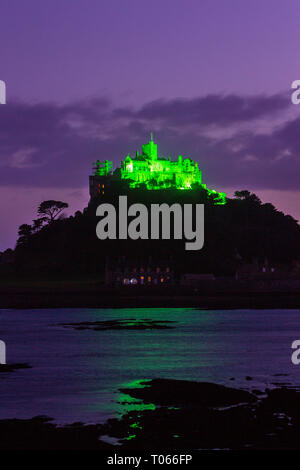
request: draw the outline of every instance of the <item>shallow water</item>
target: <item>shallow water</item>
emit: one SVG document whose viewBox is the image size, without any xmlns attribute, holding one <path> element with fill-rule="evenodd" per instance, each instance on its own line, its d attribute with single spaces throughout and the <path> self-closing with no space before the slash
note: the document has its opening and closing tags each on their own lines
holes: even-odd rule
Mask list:
<svg viewBox="0 0 300 470">
<path fill-rule="evenodd" d="M 0 310 L 0 339 L 5 341 L 7 348 L 7 363 L 27 362 L 33 367 L 0 374 L 0 418 L 29 418 L 39 415 L 49 415 L 62 424 L 76 421 L 89 422 L 102 422 L 127 410 L 128 406 L 121 405 L 122 398 L 119 388 L 139 380 L 159 377 L 206 381 L 237 387 L 260 390 L 284 383 L 294 387 L 300 387 L 300 367 L 291 363 L 291 343 L 296 339 L 300 339 L 300 310 L 203 310 L 179 308 L 131 308 L 127 309 L 86 309 Z M 143 319 L 175 321 L 170 329 L 128 330 L 77 330 L 60 324 L 75 322 L 117 320 L 123 319 Z M 246 376 L 251 376 L 253 380 L 246 380 Z"/>
</svg>

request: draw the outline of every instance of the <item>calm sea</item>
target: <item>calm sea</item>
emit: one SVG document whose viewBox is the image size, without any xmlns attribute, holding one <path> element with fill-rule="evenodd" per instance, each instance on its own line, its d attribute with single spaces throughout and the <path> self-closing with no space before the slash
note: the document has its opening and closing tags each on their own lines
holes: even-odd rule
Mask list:
<svg viewBox="0 0 300 470">
<path fill-rule="evenodd" d="M 300 387 L 300 367 L 291 363 L 291 342 L 300 338 L 300 310 L 220 310 L 216 311 L 178 308 L 145 308 L 140 309 L 86 309 L 0 310 L 0 339 L 5 341 L 7 348 L 7 363 L 28 363 L 33 367 L 0 374 L 0 418 L 29 418 L 39 415 L 48 415 L 61 424 L 77 421 L 88 423 L 102 422 L 123 412 L 122 397 L 119 391 L 120 387 L 135 384 L 138 380 L 160 377 L 205 381 L 248 389 L 263 389 L 283 383 L 293 387 Z M 132 330 L 110 330 L 100 331 L 65 328 L 60 324 L 87 321 L 91 322 L 122 319 L 143 320 L 173 321 L 168 329 Z"/>
</svg>

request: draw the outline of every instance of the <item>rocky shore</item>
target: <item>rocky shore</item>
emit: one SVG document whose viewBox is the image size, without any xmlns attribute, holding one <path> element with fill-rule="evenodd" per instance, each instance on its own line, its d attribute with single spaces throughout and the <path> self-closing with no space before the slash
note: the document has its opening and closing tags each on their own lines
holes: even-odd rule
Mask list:
<svg viewBox="0 0 300 470">
<path fill-rule="evenodd" d="M 179 451 L 183 450 L 198 451 L 211 449 L 252 450 L 282 450 L 299 449 L 300 415 L 300 391 L 283 387 L 260 391 L 250 391 L 226 387 L 218 384 L 167 379 L 155 379 L 140 383 L 137 388 L 126 388 L 121 390 L 122 396 L 129 397 L 130 404 L 134 398 L 140 403 L 151 405 L 143 409 L 139 405 L 135 411 L 126 412 L 118 419 L 111 419 L 103 424 L 86 425 L 77 422 L 67 426 L 58 426 L 45 416 L 35 417 L 29 420 L 8 419 L 0 421 L 0 450 L 70 450 L 127 451 L 168 450 Z"/>
</svg>

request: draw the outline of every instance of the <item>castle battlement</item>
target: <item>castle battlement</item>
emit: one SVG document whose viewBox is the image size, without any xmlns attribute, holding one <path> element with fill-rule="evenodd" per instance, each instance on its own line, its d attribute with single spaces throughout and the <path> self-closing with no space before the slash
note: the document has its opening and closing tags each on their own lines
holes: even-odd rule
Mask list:
<svg viewBox="0 0 300 470">
<path fill-rule="evenodd" d="M 216 204 L 225 204 L 226 193 L 217 193 L 216 191 L 207 189 L 205 184 L 202 184 L 202 174 L 199 168 L 198 163 L 189 158 L 184 158 L 180 154 L 177 160 L 171 160 L 171 157 L 166 158 L 158 156 L 157 144 L 155 144 L 152 135 L 148 144 L 142 145 L 142 154 L 137 151 L 135 157 L 129 155 L 121 162 L 121 166 L 118 170 L 120 180 L 128 180 L 128 186 L 131 188 L 145 187 L 150 190 L 166 189 L 173 188 L 184 190 L 189 190 L 195 185 L 200 186 L 211 194 L 216 194 Z M 94 165 L 94 172 L 90 179 L 90 193 L 91 197 L 99 196 L 105 194 L 105 188 L 113 174 L 113 162 L 106 160 L 101 162 L 97 160 Z"/>
</svg>

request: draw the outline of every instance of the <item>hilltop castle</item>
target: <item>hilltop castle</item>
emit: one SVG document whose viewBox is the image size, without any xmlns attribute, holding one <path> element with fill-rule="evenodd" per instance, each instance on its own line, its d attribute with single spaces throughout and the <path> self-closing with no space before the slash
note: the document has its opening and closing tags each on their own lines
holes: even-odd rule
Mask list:
<svg viewBox="0 0 300 470">
<path fill-rule="evenodd" d="M 182 190 L 190 190 L 194 185 L 198 185 L 209 193 L 215 195 L 214 200 L 216 204 L 225 204 L 226 197 L 225 193 L 218 193 L 213 190 L 209 190 L 202 182 L 201 171 L 199 170 L 198 163 L 188 158 L 184 158 L 180 155 L 177 161 L 172 161 L 171 158 L 158 157 L 157 146 L 154 142 L 152 135 L 148 144 L 142 145 L 142 153 L 137 152 L 135 157 L 127 156 L 121 163 L 121 167 L 118 171 L 119 178 L 123 180 L 128 180 L 128 187 L 133 188 L 146 187 L 147 189 L 152 190 L 175 188 Z M 105 194 L 105 187 L 110 184 L 112 177 L 116 175 L 117 170 L 113 173 L 113 162 L 106 160 L 102 162 L 98 160 L 94 164 L 94 172 L 90 179 L 90 194 L 91 198 L 98 197 Z"/>
</svg>

